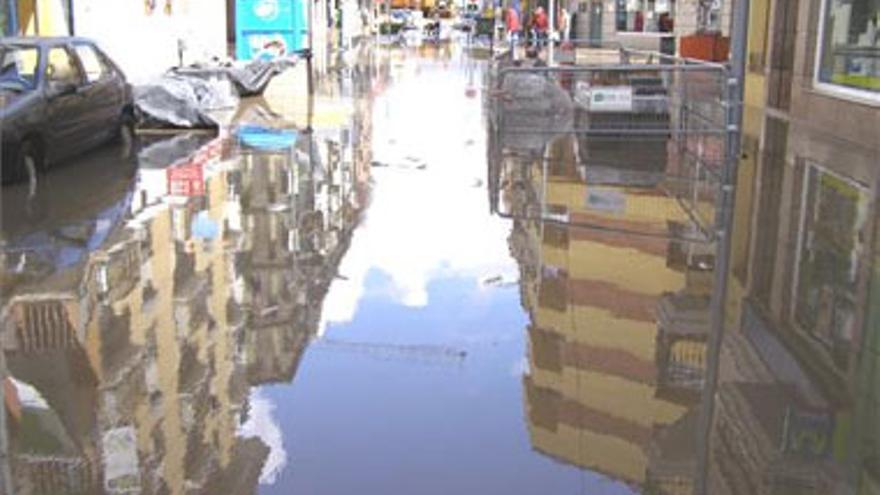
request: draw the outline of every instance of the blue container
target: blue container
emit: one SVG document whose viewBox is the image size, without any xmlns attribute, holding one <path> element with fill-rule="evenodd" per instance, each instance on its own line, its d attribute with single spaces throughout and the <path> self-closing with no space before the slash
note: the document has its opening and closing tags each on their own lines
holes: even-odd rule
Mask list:
<svg viewBox="0 0 880 495">
<path fill-rule="evenodd" d="M 299 51 L 305 47 L 303 41 L 307 31 L 304 0 L 236 0 L 236 58 L 240 60 L 269 60 Z"/>
</svg>

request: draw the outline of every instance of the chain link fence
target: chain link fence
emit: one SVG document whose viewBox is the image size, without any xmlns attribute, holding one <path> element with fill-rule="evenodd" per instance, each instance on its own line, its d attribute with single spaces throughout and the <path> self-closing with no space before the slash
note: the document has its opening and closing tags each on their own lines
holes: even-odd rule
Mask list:
<svg viewBox="0 0 880 495">
<path fill-rule="evenodd" d="M 608 47 L 577 52 L 577 64 L 550 66 L 534 54 L 516 61 L 509 51 L 498 55 L 489 74 L 487 97 L 490 134 L 489 153 L 491 210 L 500 215 L 623 233 L 707 243 L 713 242 L 720 226 L 716 224 L 716 205 L 721 187 L 723 171 L 735 157 L 725 156 L 730 132 L 727 123 L 728 76 L 726 66 L 649 52 L 619 49 L 612 64 Z"/>
</svg>

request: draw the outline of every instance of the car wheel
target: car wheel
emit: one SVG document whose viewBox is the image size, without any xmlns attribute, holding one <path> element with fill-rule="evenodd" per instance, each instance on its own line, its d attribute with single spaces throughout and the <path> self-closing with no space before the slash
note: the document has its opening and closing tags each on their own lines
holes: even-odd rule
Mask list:
<svg viewBox="0 0 880 495">
<path fill-rule="evenodd" d="M 117 141 L 119 145 L 120 157 L 125 159 L 129 159 L 135 156 L 137 152 L 137 138 L 135 130 L 135 121 L 133 117 L 127 115 L 123 117 L 117 136 Z"/>
</svg>

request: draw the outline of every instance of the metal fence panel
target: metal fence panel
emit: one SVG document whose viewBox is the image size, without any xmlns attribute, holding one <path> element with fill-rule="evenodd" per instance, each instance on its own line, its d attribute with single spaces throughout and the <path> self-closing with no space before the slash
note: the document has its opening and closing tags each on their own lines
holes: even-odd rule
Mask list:
<svg viewBox="0 0 880 495">
<path fill-rule="evenodd" d="M 505 216 L 571 224 L 594 229 L 704 243 L 713 243 L 720 226 L 716 225 L 716 208 L 724 167 L 732 165 L 725 152 L 730 130 L 727 126 L 727 69 L 722 65 L 678 58 L 656 53 L 619 49 L 616 63 L 609 63 L 609 49 L 596 50 L 595 63 L 590 63 L 589 56 L 579 55 L 584 64 L 549 66 L 536 57 L 515 60 L 508 51 L 496 57 L 490 77 L 487 103 L 490 117 L 490 195 L 492 211 Z M 576 177 L 581 185 L 566 198 L 546 197 L 547 183 L 564 177 Z M 503 200 L 517 195 L 517 187 L 539 192 L 532 200 L 515 202 Z"/>
</svg>

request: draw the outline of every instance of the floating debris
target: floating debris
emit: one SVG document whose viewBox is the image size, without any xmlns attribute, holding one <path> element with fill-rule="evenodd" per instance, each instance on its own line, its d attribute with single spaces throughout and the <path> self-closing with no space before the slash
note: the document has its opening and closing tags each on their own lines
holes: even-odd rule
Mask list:
<svg viewBox="0 0 880 495">
<path fill-rule="evenodd" d="M 501 288 L 510 287 L 518 285 L 519 281 L 517 280 L 506 280 L 503 275 L 496 275 L 484 279 L 479 283 L 484 287 L 490 287 Z"/>
<path fill-rule="evenodd" d="M 464 350 L 441 345 L 421 344 L 399 344 L 376 342 L 361 342 L 331 339 L 324 338 L 314 342 L 314 348 L 360 353 L 383 359 L 431 362 L 459 362 L 466 358 L 468 353 Z"/>
</svg>

